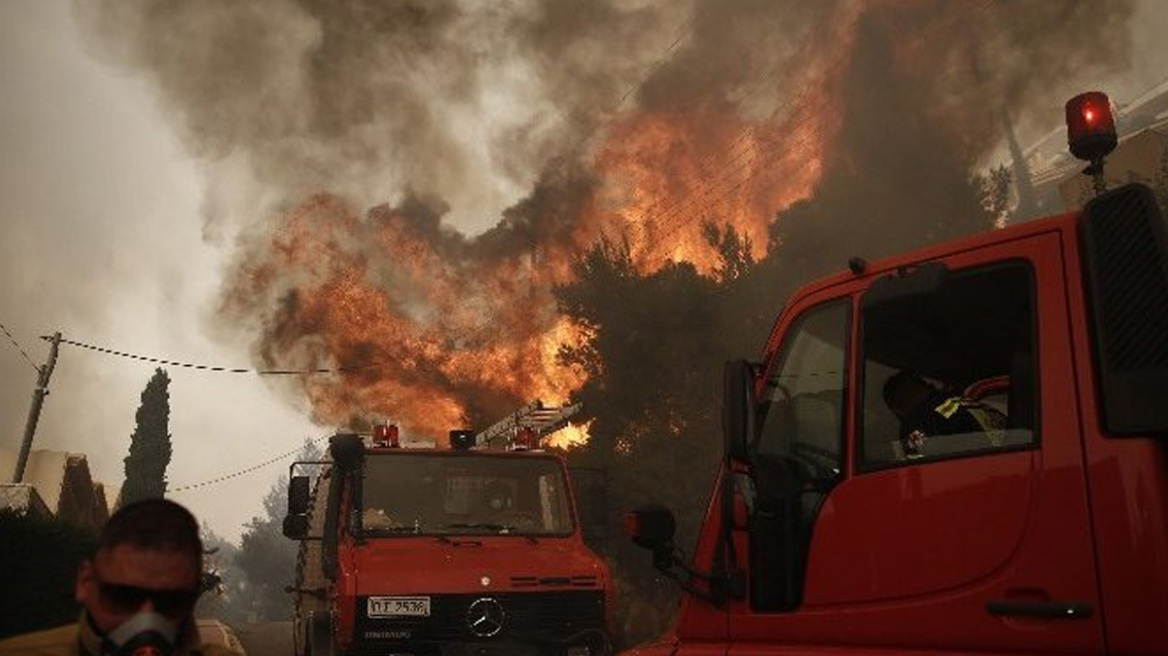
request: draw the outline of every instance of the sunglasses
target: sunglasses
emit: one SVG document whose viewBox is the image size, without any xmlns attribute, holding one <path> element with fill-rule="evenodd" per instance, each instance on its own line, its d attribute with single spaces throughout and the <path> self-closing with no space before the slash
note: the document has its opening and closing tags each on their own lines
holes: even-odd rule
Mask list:
<svg viewBox="0 0 1168 656">
<path fill-rule="evenodd" d="M 185 614 L 193 608 L 200 594 L 200 590 L 178 589 L 148 589 L 135 586 L 104 582 L 94 572 L 102 600 L 110 609 L 120 613 L 134 613 L 149 600 L 157 613 L 169 616 Z"/>
</svg>

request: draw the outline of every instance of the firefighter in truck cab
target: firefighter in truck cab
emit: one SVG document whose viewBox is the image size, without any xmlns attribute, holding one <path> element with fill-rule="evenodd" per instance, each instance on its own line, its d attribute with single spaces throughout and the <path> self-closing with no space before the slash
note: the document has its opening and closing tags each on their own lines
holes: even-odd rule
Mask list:
<svg viewBox="0 0 1168 656">
<path fill-rule="evenodd" d="M 909 371 L 901 371 L 888 378 L 883 387 L 883 400 L 900 421 L 900 441 L 905 458 L 920 458 L 928 448 L 927 441 L 935 436 L 975 433 L 983 434 L 990 446 L 1001 446 L 1005 438 L 1006 418 L 1000 411 L 956 393 L 936 388 L 919 375 Z"/>
</svg>

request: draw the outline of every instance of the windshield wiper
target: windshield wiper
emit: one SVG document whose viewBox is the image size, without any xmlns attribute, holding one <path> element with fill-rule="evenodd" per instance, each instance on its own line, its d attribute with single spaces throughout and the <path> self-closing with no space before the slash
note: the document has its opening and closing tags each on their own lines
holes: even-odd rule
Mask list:
<svg viewBox="0 0 1168 656">
<path fill-rule="evenodd" d="M 442 528 L 477 529 L 482 529 L 496 532 L 500 534 L 521 536 L 525 538 L 530 542 L 534 544 L 538 543 L 537 537 L 528 533 L 522 533 L 518 531 L 517 527 L 509 525 L 489 523 L 456 523 L 446 525 Z"/>
<path fill-rule="evenodd" d="M 504 533 L 509 533 L 514 531 L 515 527 L 502 524 L 488 523 L 455 523 L 445 525 L 444 528 L 471 529 L 480 529 Z"/>
<path fill-rule="evenodd" d="M 366 533 L 411 533 L 413 534 L 420 533 L 420 528 L 416 526 L 389 526 L 369 527 L 367 526 L 363 528 Z"/>
</svg>

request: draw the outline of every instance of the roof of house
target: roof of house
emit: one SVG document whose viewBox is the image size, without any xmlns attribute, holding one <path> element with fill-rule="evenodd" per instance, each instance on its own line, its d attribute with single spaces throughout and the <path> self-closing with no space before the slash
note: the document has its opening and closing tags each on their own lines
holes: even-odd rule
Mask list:
<svg viewBox="0 0 1168 656">
<path fill-rule="evenodd" d="M 32 487 L 52 514 L 80 523 L 96 527 L 103 523 L 109 516 L 109 505 L 102 485 L 92 480 L 86 456 L 82 454 L 48 450 L 32 450 L 29 454 L 21 483 Z M 14 476 L 18 454 L 13 449 L 0 449 L 0 470 L 9 481 Z"/>
<path fill-rule="evenodd" d="M 6 509 L 15 510 L 19 515 L 31 514 L 43 517 L 47 517 L 52 514 L 33 486 L 28 484 L 20 484 L 6 483 L 0 485 L 0 509 Z"/>
<path fill-rule="evenodd" d="M 69 453 L 61 451 L 33 450 L 29 454 L 23 477 L 20 482 L 30 484 L 35 488 L 48 507 L 55 513 L 58 505 L 65 476 Z M 7 478 L 9 481 L 14 473 L 18 456 L 17 452 L 7 449 L 0 449 L 0 469 L 8 474 Z"/>
</svg>

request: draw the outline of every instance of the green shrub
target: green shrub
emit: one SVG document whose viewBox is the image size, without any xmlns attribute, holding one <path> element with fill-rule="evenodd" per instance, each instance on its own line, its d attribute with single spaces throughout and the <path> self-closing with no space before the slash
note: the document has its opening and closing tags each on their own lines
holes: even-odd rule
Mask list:
<svg viewBox="0 0 1168 656">
<path fill-rule="evenodd" d="M 3 592 L 0 596 L 0 638 L 53 627 L 76 621 L 80 609 L 73 599 L 74 586 L 78 566 L 96 547 L 96 536 L 94 532 L 58 519 L 21 516 L 10 510 L 0 510 L 0 567 L 3 571 Z"/>
</svg>

